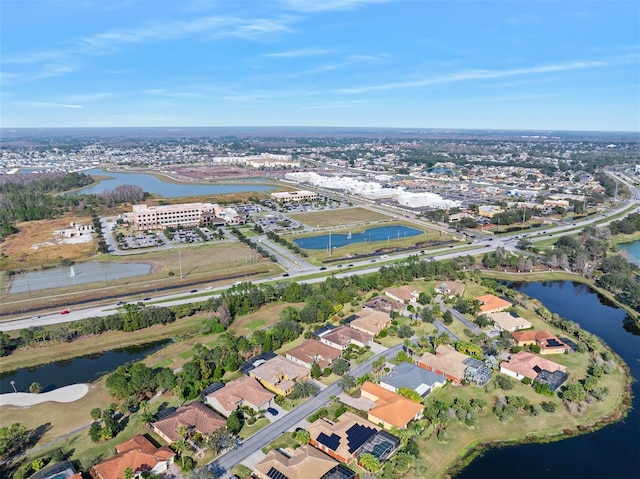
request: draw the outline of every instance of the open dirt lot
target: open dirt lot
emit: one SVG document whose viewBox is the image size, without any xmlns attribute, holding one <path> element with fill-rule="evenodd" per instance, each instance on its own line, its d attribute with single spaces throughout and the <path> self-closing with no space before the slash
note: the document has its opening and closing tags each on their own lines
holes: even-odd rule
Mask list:
<svg viewBox="0 0 640 479">
<path fill-rule="evenodd" d="M 0 244 L 0 252 L 3 256 L 0 260 L 0 270 L 16 270 L 33 268 L 42 265 L 59 264 L 62 259 L 76 260 L 86 257 L 95 252 L 95 235 L 72 238 L 64 238 L 60 236 L 54 235 L 54 231 L 70 228 L 70 223 L 74 222 L 78 224 L 91 224 L 91 220 L 86 217 L 66 217 L 52 220 L 41 220 L 19 223 L 15 226 L 19 229 L 19 233 L 7 237 L 5 241 Z M 88 241 L 81 242 L 85 237 Z"/>
</svg>

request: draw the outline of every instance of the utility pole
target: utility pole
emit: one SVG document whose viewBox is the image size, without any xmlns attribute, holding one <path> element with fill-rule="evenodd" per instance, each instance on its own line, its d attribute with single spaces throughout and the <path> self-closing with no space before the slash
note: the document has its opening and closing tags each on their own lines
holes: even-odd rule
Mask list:
<svg viewBox="0 0 640 479">
<path fill-rule="evenodd" d="M 184 279 L 183 278 L 183 275 L 181 259 L 181 252 L 179 249 L 179 264 L 180 280 Z"/>
</svg>

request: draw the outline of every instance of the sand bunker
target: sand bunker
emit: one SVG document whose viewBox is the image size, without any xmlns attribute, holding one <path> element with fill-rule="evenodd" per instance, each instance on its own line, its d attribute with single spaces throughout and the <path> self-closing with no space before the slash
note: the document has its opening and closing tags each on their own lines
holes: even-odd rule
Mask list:
<svg viewBox="0 0 640 479">
<path fill-rule="evenodd" d="M 56 389 L 52 391 L 36 394 L 17 392 L 19 393 L 10 393 L 0 394 L 0 406 L 9 405 L 21 407 L 26 407 L 35 405 L 46 402 L 53 402 L 66 403 L 78 400 L 85 396 L 89 390 L 89 384 L 75 384 Z"/>
</svg>

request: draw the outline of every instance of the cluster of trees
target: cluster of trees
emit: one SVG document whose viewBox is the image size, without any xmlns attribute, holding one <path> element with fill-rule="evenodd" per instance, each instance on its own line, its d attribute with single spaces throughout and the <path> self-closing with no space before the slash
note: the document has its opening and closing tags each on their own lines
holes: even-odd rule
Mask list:
<svg viewBox="0 0 640 479">
<path fill-rule="evenodd" d="M 601 274 L 596 281 L 597 285 L 613 293 L 618 301 L 624 304 L 627 304 L 637 311 L 640 311 L 640 283 L 638 279 L 639 271 L 638 266 L 629 262 L 623 257 L 619 255 L 615 255 L 606 258 L 600 264 L 598 269 Z"/>
<path fill-rule="evenodd" d="M 303 257 L 308 257 L 308 253 L 298 246 L 288 241 L 272 231 L 268 231 L 266 235 L 271 240 L 286 247 L 295 253 Z"/>
<path fill-rule="evenodd" d="M 243 234 L 238 228 L 232 227 L 230 229 L 231 233 L 235 235 L 240 241 L 256 251 L 265 258 L 269 258 L 273 262 L 277 262 L 277 258 L 273 255 L 269 253 L 266 249 L 256 243 L 252 241 Z"/>
<path fill-rule="evenodd" d="M 112 206 L 119 203 L 128 202 L 134 203 L 145 199 L 146 194 L 140 186 L 136 185 L 124 184 L 116 187 L 112 190 L 107 190 L 102 193 L 101 197 L 106 206 Z"/>
<path fill-rule="evenodd" d="M 93 421 L 89 429 L 89 437 L 94 442 L 100 442 L 109 440 L 116 436 L 121 431 L 122 427 L 117 418 L 117 414 L 114 408 L 109 407 L 103 410 L 96 408 L 92 409 L 90 413 Z"/>
<path fill-rule="evenodd" d="M 16 232 L 14 222 L 56 218 L 64 212 L 77 208 L 80 204 L 81 198 L 74 196 L 53 194 L 92 184 L 93 180 L 88 174 L 77 173 L 54 173 L 39 175 L 11 175 L 10 179 L 5 178 L 0 184 L 0 242 L 5 237 Z"/>
<path fill-rule="evenodd" d="M 118 367 L 115 371 L 108 376 L 105 384 L 111 395 L 118 399 L 127 400 L 133 406 L 137 405 L 141 401 L 153 395 L 158 389 L 169 390 L 173 390 L 176 384 L 176 379 L 174 374 L 170 368 L 150 368 L 141 362 L 136 362 Z"/>
<path fill-rule="evenodd" d="M 29 445 L 29 433 L 23 424 L 15 423 L 8 427 L 4 426 L 0 428 L 0 457 L 7 458 L 21 451 Z"/>
<path fill-rule="evenodd" d="M 622 220 L 613 221 L 609 226 L 609 229 L 612 235 L 625 234 L 632 234 L 640 230 L 640 213 L 632 213 L 627 216 Z"/>
</svg>

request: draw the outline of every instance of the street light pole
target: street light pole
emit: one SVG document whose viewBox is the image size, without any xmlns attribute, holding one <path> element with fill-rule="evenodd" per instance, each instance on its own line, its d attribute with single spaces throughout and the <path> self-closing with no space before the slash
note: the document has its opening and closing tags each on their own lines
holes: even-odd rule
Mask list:
<svg viewBox="0 0 640 479">
<path fill-rule="evenodd" d="M 15 385 L 15 381 L 13 380 L 11 380 L 10 383 L 14 390 L 14 393 L 18 393 L 17 392 Z"/>
</svg>

